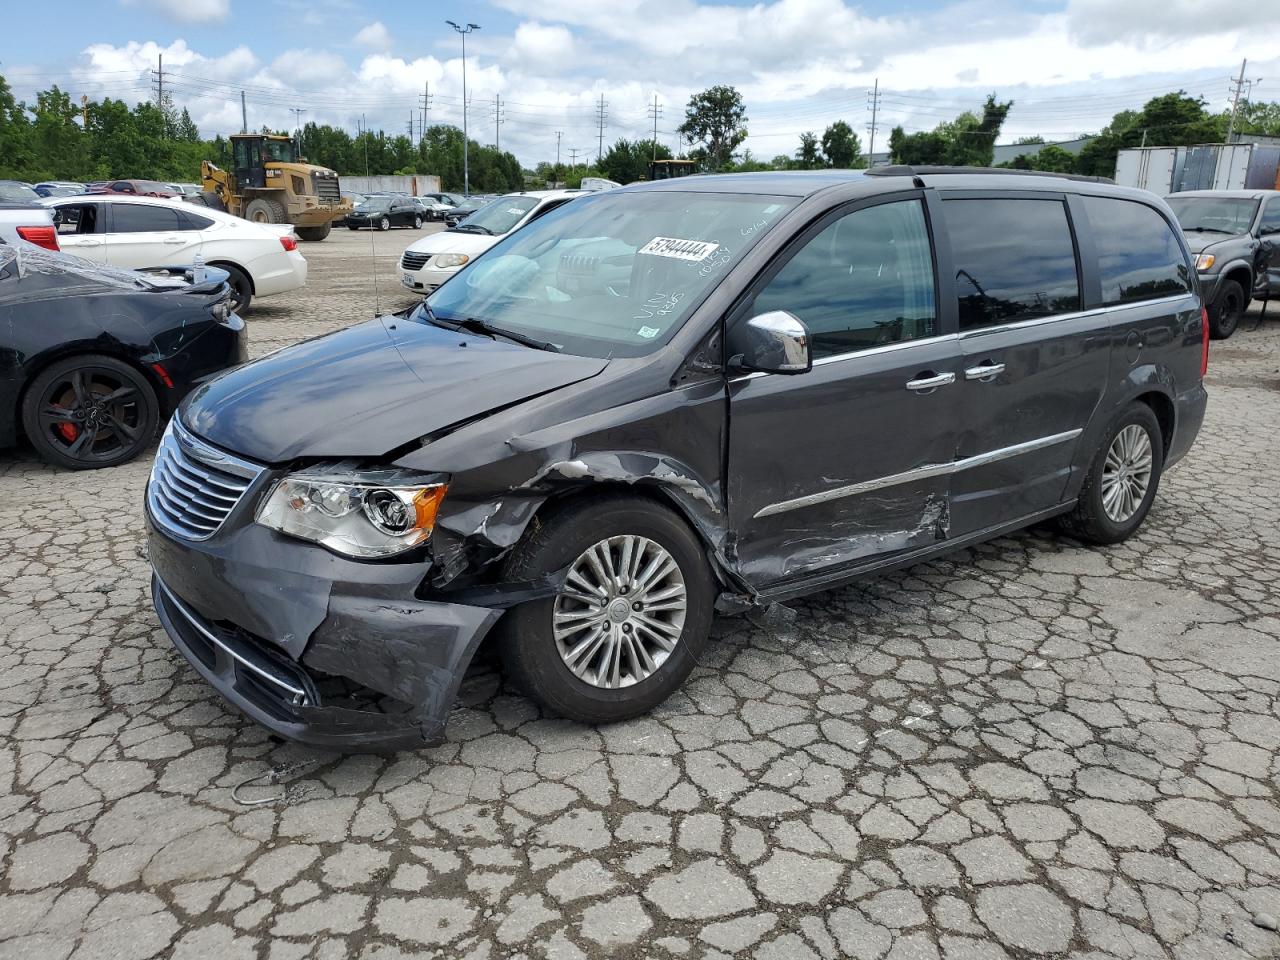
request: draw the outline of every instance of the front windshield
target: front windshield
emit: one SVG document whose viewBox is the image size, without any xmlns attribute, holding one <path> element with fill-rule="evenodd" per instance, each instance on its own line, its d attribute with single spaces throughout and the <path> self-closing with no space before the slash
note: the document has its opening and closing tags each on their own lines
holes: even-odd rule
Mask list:
<svg viewBox="0 0 1280 960">
<path fill-rule="evenodd" d="M 510 196 L 499 198 L 473 212 L 457 229 L 467 232 L 477 232 L 495 236 L 506 234 L 513 229 L 525 215 L 537 205 L 537 199 L 529 196 Z"/>
<path fill-rule="evenodd" d="M 292 140 L 269 140 L 264 140 L 262 151 L 265 161 L 271 161 L 289 163 L 297 161 L 297 152 Z"/>
<path fill-rule="evenodd" d="M 389 197 L 370 197 L 361 202 L 356 209 L 368 212 L 382 212 L 388 210 L 391 202 Z"/>
<path fill-rule="evenodd" d="M 1241 234 L 1249 230 L 1258 206 L 1258 200 L 1249 198 L 1200 197 L 1168 197 L 1168 202 L 1184 231 L 1195 232 L 1199 231 Z"/>
<path fill-rule="evenodd" d="M 493 326 L 555 345 L 567 352 L 599 357 L 644 355 L 667 340 L 709 291 L 795 202 L 792 198 L 695 192 L 609 192 L 577 198 L 513 233 L 428 297 L 427 304 L 441 323 L 482 320 Z"/>
</svg>

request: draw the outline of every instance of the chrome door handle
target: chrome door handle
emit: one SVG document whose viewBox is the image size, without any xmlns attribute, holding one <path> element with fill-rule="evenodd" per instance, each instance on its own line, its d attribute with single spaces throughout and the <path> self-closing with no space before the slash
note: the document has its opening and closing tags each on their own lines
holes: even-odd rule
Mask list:
<svg viewBox="0 0 1280 960">
<path fill-rule="evenodd" d="M 923 377 L 907 382 L 906 388 L 916 392 L 928 392 L 942 386 L 949 385 L 955 382 L 956 374 L 948 372 L 941 374 Z"/>
<path fill-rule="evenodd" d="M 169 237 L 164 239 L 163 243 L 170 245 L 176 245 L 181 244 L 185 242 L 182 237 Z"/>
<path fill-rule="evenodd" d="M 985 364 L 965 369 L 965 376 L 966 380 L 975 380 L 985 382 L 989 382 L 1005 370 L 1005 364 L 1001 363 L 983 363 Z"/>
</svg>

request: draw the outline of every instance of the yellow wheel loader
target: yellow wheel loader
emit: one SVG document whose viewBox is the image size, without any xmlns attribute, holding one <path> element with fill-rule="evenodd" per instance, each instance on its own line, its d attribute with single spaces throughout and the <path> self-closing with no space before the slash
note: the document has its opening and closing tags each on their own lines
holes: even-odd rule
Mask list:
<svg viewBox="0 0 1280 960">
<path fill-rule="evenodd" d="M 352 211 L 352 203 L 341 196 L 338 175 L 330 169 L 306 163 L 299 155 L 295 141 L 285 136 L 259 134 L 236 134 L 231 137 L 233 165 L 231 171 L 224 171 L 208 160 L 201 161 L 202 193 L 197 202 L 255 222 L 293 225 L 301 240 L 318 241 L 328 236 L 333 222 L 344 218 Z"/>
</svg>

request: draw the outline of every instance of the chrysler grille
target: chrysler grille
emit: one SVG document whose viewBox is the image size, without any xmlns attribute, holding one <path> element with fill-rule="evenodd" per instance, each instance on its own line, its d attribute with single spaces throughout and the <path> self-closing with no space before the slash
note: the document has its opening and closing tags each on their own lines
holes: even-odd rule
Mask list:
<svg viewBox="0 0 1280 960">
<path fill-rule="evenodd" d="M 263 468 L 211 447 L 192 435 L 179 424 L 175 415 L 158 448 L 147 490 L 147 503 L 154 521 L 169 532 L 187 540 L 204 540 L 216 533 L 253 481 L 262 473 Z"/>
<path fill-rule="evenodd" d="M 432 254 L 427 254 L 410 251 L 406 251 L 403 255 L 401 265 L 403 269 L 416 271 L 422 269 L 431 258 Z"/>
</svg>

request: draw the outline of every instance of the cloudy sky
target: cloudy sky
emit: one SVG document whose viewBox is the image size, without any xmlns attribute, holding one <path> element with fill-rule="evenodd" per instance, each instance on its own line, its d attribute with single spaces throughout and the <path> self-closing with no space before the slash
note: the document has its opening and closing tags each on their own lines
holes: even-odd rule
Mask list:
<svg viewBox="0 0 1280 960">
<path fill-rule="evenodd" d="M 432 96 L 428 121 L 462 123 L 462 41 L 444 20 L 481 25 L 467 40 L 468 115 L 473 139 L 494 142 L 494 96 L 504 101 L 500 140 L 528 165 L 554 157 L 559 130 L 563 157 L 596 155 L 598 98 L 606 100 L 604 140 L 649 135 L 655 95 L 661 108 L 659 138 L 672 145 L 690 93 L 719 82 L 736 85 L 748 104 L 749 149 L 762 158 L 795 151 L 799 134 L 843 117 L 860 132 L 866 149 L 870 89 L 877 78 L 881 89 L 879 147 L 893 124 L 924 130 L 980 104 L 988 91 L 1015 102 L 1001 140 L 1037 133 L 1052 141 L 1096 130 L 1118 110 L 1139 106 L 1150 96 L 1180 87 L 1224 108 L 1231 79 L 1247 56 L 1254 97 L 1280 100 L 1280 18 L 1262 16 L 1253 0 L 987 0 L 717 0 L 515 0 L 360 3 L 348 0 L 80 0 L 10 6 L 0 44 L 0 68 L 20 97 L 56 83 L 77 97 L 107 95 L 133 101 L 150 96 L 153 69 L 163 53 L 167 86 L 207 136 L 240 129 L 240 90 L 246 93 L 250 126 L 293 127 L 297 107 L 305 120 L 404 132 L 427 84 Z"/>
</svg>

